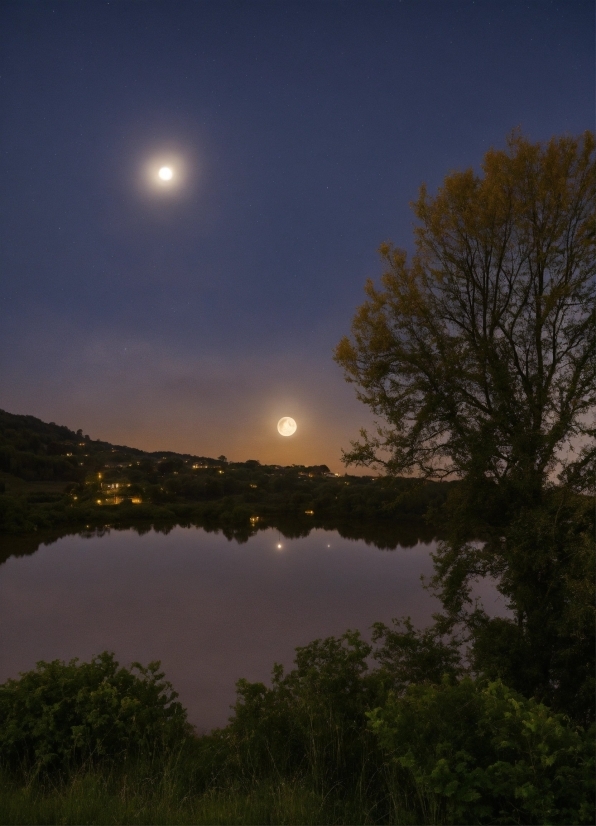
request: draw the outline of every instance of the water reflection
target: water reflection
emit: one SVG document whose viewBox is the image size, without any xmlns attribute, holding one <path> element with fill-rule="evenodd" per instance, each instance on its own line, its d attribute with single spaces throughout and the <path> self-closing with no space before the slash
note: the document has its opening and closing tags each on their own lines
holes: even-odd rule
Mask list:
<svg viewBox="0 0 596 826">
<path fill-rule="evenodd" d="M 260 532 L 275 528 L 286 540 L 306 537 L 315 529 L 337 531 L 342 538 L 361 540 L 382 550 L 394 550 L 399 547 L 406 548 L 413 547 L 420 542 L 430 543 L 438 536 L 438 531 L 422 522 L 395 522 L 390 520 L 375 522 L 348 522 L 344 520 L 304 520 L 283 518 L 237 526 L 212 522 L 190 523 L 155 522 L 92 526 L 42 530 L 31 534 L 13 535 L 0 535 L 0 565 L 12 556 L 18 557 L 33 554 L 42 546 L 50 545 L 64 537 L 71 536 L 89 537 L 102 536 L 115 530 L 133 531 L 141 536 L 153 531 L 167 536 L 175 527 L 198 527 L 209 533 L 222 534 L 227 540 L 243 544 Z"/>
<path fill-rule="evenodd" d="M 420 576 L 432 573 L 430 554 L 435 542 L 414 542 L 414 531 L 389 554 L 364 541 L 347 538 L 339 532 L 315 528 L 293 538 L 288 530 L 270 528 L 230 541 L 222 531 L 168 526 L 159 531 L 118 530 L 42 538 L 36 545 L 23 538 L 12 545 L 13 554 L 0 569 L 0 619 L 3 641 L 0 657 L 0 681 L 29 669 L 39 660 L 88 658 L 105 649 L 114 651 L 121 662 L 161 660 L 164 670 L 177 689 L 193 723 L 205 730 L 225 723 L 235 696 L 234 683 L 240 677 L 267 681 L 274 661 L 291 664 L 295 647 L 318 637 L 341 634 L 349 627 L 366 631 L 374 621 L 410 614 L 415 624 L 426 625 L 439 605 L 420 585 Z"/>
</svg>

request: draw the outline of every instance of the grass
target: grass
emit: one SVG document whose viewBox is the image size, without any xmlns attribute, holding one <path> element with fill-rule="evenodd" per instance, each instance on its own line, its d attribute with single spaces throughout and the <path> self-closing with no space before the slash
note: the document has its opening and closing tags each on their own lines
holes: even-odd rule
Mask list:
<svg viewBox="0 0 596 826">
<path fill-rule="evenodd" d="M 78 775 L 63 784 L 42 787 L 38 782 L 18 787 L 7 780 L 0 785 L 0 822 L 4 824 L 120 824 L 314 824 L 371 823 L 378 822 L 356 801 L 318 794 L 303 780 L 264 780 L 254 783 L 250 789 L 230 786 L 195 793 L 181 787 L 176 777 L 165 772 L 159 779 L 134 772 L 117 777 L 93 772 Z"/>
</svg>

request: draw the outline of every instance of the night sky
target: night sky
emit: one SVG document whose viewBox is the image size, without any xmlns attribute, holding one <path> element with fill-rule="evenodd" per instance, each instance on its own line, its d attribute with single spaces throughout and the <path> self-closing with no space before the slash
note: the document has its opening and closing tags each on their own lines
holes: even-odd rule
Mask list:
<svg viewBox="0 0 596 826">
<path fill-rule="evenodd" d="M 362 299 L 365 279 L 382 273 L 376 250 L 387 239 L 411 250 L 412 220 L 409 204 L 424 180 L 433 191 L 449 171 L 479 165 L 485 151 L 518 126 L 533 141 L 594 128 L 594 2 L 581 0 L 510 2 L 461 0 L 224 2 L 22 2 L 5 2 L 0 7 L 1 69 L 0 408 L 79 428 L 93 437 L 138 447 L 282 463 L 325 463 L 340 472 L 340 451 L 371 418 L 331 357 Z M 285 440 L 274 427 L 284 414 L 298 421 L 298 433 Z M 156 170 L 167 162 L 175 172 L 171 186 L 157 185 Z"/>
</svg>

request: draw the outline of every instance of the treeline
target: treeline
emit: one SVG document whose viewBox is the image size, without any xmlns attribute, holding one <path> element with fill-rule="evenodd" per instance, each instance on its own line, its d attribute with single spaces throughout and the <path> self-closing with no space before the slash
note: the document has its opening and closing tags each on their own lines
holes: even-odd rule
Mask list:
<svg viewBox="0 0 596 826">
<path fill-rule="evenodd" d="M 81 478 L 82 474 L 76 460 L 70 457 L 65 457 L 46 455 L 40 455 L 25 451 L 18 451 L 11 447 L 1 447 L 0 452 L 0 470 L 26 480 L 33 481 L 69 481 Z"/>
<path fill-rule="evenodd" d="M 66 427 L 44 422 L 32 416 L 16 415 L 0 410 L 0 470 L 27 481 L 79 481 L 85 477 L 85 468 L 93 468 L 94 462 L 89 460 L 92 454 L 96 453 L 101 443 L 94 443 L 80 431 L 74 432 Z"/>
</svg>

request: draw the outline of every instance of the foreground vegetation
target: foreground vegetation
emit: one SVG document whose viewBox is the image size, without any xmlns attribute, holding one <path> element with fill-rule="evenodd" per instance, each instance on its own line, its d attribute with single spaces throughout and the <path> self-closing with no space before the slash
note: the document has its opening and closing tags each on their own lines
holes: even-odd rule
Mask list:
<svg viewBox="0 0 596 826">
<path fill-rule="evenodd" d="M 193 734 L 184 711 L 156 663 L 124 670 L 106 652 L 89 663 L 48 663 L 0 687 L 0 759 L 3 771 L 0 814 L 3 823 L 513 823 L 593 823 L 593 733 L 497 682 L 467 674 L 456 647 L 441 640 L 431 631 L 417 632 L 408 623 L 375 627 L 372 646 L 354 631 L 297 649 L 295 667 L 287 673 L 275 665 L 270 686 L 239 680 L 238 699 L 228 727 L 199 738 Z"/>
</svg>

